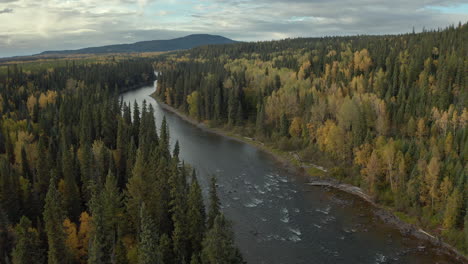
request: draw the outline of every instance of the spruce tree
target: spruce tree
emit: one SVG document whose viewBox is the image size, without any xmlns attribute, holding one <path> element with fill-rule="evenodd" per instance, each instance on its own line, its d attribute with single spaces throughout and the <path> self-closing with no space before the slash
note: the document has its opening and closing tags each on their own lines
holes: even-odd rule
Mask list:
<svg viewBox="0 0 468 264">
<path fill-rule="evenodd" d="M 102 195 L 95 183 L 91 183 L 92 192 L 92 196 L 89 202 L 89 206 L 92 218 L 91 224 L 92 230 L 89 243 L 88 254 L 88 264 L 98 264 L 109 263 L 110 261 L 109 254 L 108 256 L 109 248 L 107 243 L 107 236 L 105 226 L 105 221 L 103 200 Z"/>
<path fill-rule="evenodd" d="M 264 118 L 265 120 L 264 108 L 263 104 L 258 104 L 257 107 L 258 111 L 257 109 L 256 127 L 256 133 L 258 137 L 262 138 L 265 134 L 265 123 Z"/>
<path fill-rule="evenodd" d="M 138 146 L 139 142 L 139 138 L 140 122 L 140 112 L 138 104 L 136 100 L 135 99 L 133 106 L 133 127 L 132 131 L 133 137 L 134 140 L 136 145 Z"/>
<path fill-rule="evenodd" d="M 169 182 L 171 188 L 170 195 L 171 193 L 170 212 L 172 215 L 173 228 L 172 235 L 173 246 L 175 255 L 175 259 L 177 263 L 181 263 L 188 262 L 189 258 L 187 254 L 188 247 L 187 230 L 187 222 L 188 220 L 186 214 L 187 208 L 186 192 L 183 179 L 184 174 L 180 173 L 176 167 L 172 172 Z"/>
<path fill-rule="evenodd" d="M 174 263 L 174 254 L 172 248 L 171 240 L 167 234 L 163 234 L 160 238 L 158 249 L 159 257 L 159 263 L 162 264 L 170 264 Z"/>
<path fill-rule="evenodd" d="M 56 173 L 52 171 L 52 175 L 50 180 L 49 189 L 46 196 L 45 203 L 44 213 L 43 213 L 48 244 L 48 264 L 53 264 L 68 263 L 69 261 L 67 250 L 65 246 L 65 241 L 66 239 L 63 227 L 63 223 L 65 219 L 65 213 L 62 202 L 62 197 L 56 186 Z"/>
<path fill-rule="evenodd" d="M 21 264 L 40 263 L 44 263 L 44 251 L 41 247 L 42 243 L 41 243 L 38 231 L 32 227 L 32 223 L 27 217 L 23 216 L 18 224 L 15 228 L 16 239 L 16 243 L 15 247 L 12 252 L 12 258 L 13 264 Z"/>
<path fill-rule="evenodd" d="M 179 141 L 177 140 L 174 147 L 173 154 L 173 159 L 174 157 L 177 161 L 179 159 L 179 155 L 180 151 Z"/>
<path fill-rule="evenodd" d="M 78 186 L 76 182 L 75 170 L 73 162 L 73 159 L 71 154 L 72 150 L 68 150 L 64 149 L 62 157 L 62 171 L 64 179 L 64 193 L 63 195 L 65 210 L 67 210 L 67 214 L 73 222 L 77 222 L 79 218 L 81 211 L 81 199 Z"/>
<path fill-rule="evenodd" d="M 210 202 L 208 216 L 208 221 L 207 225 L 209 229 L 213 226 L 215 218 L 220 214 L 220 202 L 219 198 L 217 194 L 217 185 L 215 176 L 214 175 L 211 177 L 210 190 Z"/>
<path fill-rule="evenodd" d="M 234 244 L 234 235 L 232 231 L 231 225 L 228 220 L 226 220 L 223 214 L 220 214 L 215 218 L 213 226 L 207 233 L 205 238 L 203 242 L 203 248 L 201 256 L 202 262 L 205 264 L 232 264 L 243 263 L 242 257 L 239 251 Z"/>
<path fill-rule="evenodd" d="M 195 171 L 193 171 L 191 183 L 188 196 L 187 207 L 187 214 L 188 236 L 190 240 L 190 247 L 192 258 L 193 259 L 194 254 L 199 254 L 201 250 L 201 245 L 203 238 L 205 230 L 205 210 L 202 193 L 200 186 L 196 177 Z"/>
<path fill-rule="evenodd" d="M 159 256 L 158 255 L 158 239 L 157 234 L 155 228 L 155 224 L 153 220 L 147 211 L 144 202 L 140 208 L 140 229 L 138 247 L 138 264 L 149 264 L 158 263 Z"/>
</svg>

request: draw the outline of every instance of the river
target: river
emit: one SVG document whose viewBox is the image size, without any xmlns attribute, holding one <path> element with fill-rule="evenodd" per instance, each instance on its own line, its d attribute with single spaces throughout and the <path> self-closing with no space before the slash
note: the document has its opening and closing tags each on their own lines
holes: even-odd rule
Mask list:
<svg viewBox="0 0 468 264">
<path fill-rule="evenodd" d="M 154 90 L 154 86 L 148 86 L 122 94 L 123 101 L 132 103 L 136 100 L 140 106 L 144 100 L 153 105 L 157 125 L 165 115 L 169 126 L 172 146 L 177 139 L 180 144 L 180 158 L 195 167 L 206 198 L 210 175 L 216 174 L 218 181 L 223 213 L 232 221 L 237 244 L 248 263 L 360 263 L 455 263 L 447 256 L 441 253 L 427 242 L 404 236 L 393 226 L 383 223 L 374 213 L 374 208 L 361 199 L 340 191 L 319 187 L 309 186 L 305 177 L 286 168 L 270 155 L 248 144 L 224 137 L 199 128 L 183 120 L 176 115 L 161 108 L 155 100 L 149 96 Z"/>
</svg>

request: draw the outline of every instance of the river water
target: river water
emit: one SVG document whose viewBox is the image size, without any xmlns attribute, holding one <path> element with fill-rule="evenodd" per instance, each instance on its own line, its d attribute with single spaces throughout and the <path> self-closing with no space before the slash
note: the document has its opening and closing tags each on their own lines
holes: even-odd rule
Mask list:
<svg viewBox="0 0 468 264">
<path fill-rule="evenodd" d="M 318 263 L 423 263 L 456 263 L 426 242 L 403 236 L 395 227 L 385 224 L 374 214 L 373 209 L 367 202 L 341 191 L 307 185 L 307 179 L 299 174 L 287 169 L 270 155 L 250 145 L 221 136 L 199 128 L 183 120 L 176 115 L 161 108 L 155 100 L 149 96 L 156 89 L 153 85 L 124 93 L 122 97 L 124 101 L 132 103 L 136 100 L 140 106 L 144 100 L 153 105 L 157 125 L 165 115 L 169 126 L 172 146 L 177 139 L 180 144 L 180 158 L 195 167 L 206 198 L 210 175 L 216 174 L 218 181 L 223 213 L 232 221 L 237 243 L 247 263 Z"/>
</svg>

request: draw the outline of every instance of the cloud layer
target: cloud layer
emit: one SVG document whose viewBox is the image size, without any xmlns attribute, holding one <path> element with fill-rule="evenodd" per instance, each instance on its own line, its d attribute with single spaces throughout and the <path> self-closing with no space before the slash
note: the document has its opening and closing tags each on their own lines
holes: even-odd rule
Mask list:
<svg viewBox="0 0 468 264">
<path fill-rule="evenodd" d="M 164 39 L 182 36 L 191 33 L 209 33 L 222 35 L 239 40 L 265 40 L 294 37 L 364 34 L 383 34 L 409 32 L 414 27 L 418 32 L 423 28 L 437 28 L 468 21 L 468 5 L 465 1 L 445 0 L 357 0 L 352 2 L 344 0 L 205 0 L 43 0 L 0 0 L 0 57 L 16 55 L 34 54 L 44 50 L 61 49 L 69 49 L 118 43 L 129 43 L 143 40 Z"/>
</svg>

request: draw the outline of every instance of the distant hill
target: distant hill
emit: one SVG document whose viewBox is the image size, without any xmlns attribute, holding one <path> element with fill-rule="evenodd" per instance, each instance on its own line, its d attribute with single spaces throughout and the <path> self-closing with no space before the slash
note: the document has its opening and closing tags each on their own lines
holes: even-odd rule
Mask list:
<svg viewBox="0 0 468 264">
<path fill-rule="evenodd" d="M 226 38 L 222 36 L 205 34 L 195 34 L 168 40 L 161 40 L 143 41 L 130 44 L 120 44 L 95 47 L 90 47 L 81 49 L 73 50 L 44 51 L 38 55 L 61 55 L 84 54 L 122 53 L 141 52 L 157 52 L 187 49 L 205 45 L 218 44 L 225 44 L 236 43 L 236 41 Z"/>
</svg>

